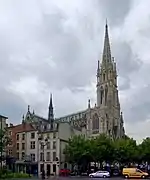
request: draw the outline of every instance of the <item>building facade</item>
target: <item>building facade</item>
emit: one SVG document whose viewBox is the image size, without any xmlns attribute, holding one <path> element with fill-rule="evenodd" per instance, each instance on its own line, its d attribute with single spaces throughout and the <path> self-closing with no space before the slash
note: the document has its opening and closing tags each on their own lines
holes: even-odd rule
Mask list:
<svg viewBox="0 0 150 180">
<path fill-rule="evenodd" d="M 65 162 L 64 150 L 68 142 L 68 140 L 71 136 L 76 135 L 82 134 L 83 133 L 79 130 L 74 128 L 67 122 L 56 124 L 54 122 L 53 127 L 53 129 L 50 128 L 49 130 L 47 127 L 47 130 L 39 132 L 39 143 L 38 141 L 39 148 L 38 153 L 39 151 L 39 161 L 38 170 L 39 174 L 41 173 L 43 169 L 44 169 L 47 175 L 59 175 L 59 171 L 60 169 L 69 168 L 69 164 Z"/>
<path fill-rule="evenodd" d="M 88 108 L 80 112 L 75 113 L 62 117 L 56 119 L 57 122 L 62 122 L 66 121 L 71 122 L 74 126 L 78 127 L 82 127 L 82 125 L 86 125 L 86 131 L 87 137 L 96 136 L 103 133 L 106 134 L 112 138 L 119 138 L 124 136 L 125 134 L 124 126 L 123 117 L 120 106 L 118 91 L 117 78 L 117 72 L 116 63 L 114 59 L 111 54 L 111 50 L 110 45 L 108 31 L 108 25 L 106 24 L 105 28 L 105 32 L 104 45 L 101 63 L 98 60 L 97 73 L 97 82 L 96 86 L 97 92 L 97 102 L 96 102 L 94 107 L 91 107 L 90 100 L 88 100 Z"/>
<path fill-rule="evenodd" d="M 38 174 L 44 169 L 48 174 L 58 174 L 60 168 L 64 168 L 68 166 L 65 161 L 63 151 L 67 143 L 69 138 L 74 135 L 84 134 L 87 138 L 97 136 L 103 133 L 107 135 L 112 138 L 122 138 L 125 134 L 123 116 L 121 111 L 118 93 L 117 76 L 117 72 L 116 63 L 114 59 L 111 54 L 111 50 L 110 45 L 108 31 L 108 26 L 106 23 L 105 29 L 105 33 L 103 53 L 101 62 L 98 60 L 97 71 L 97 82 L 96 86 L 97 92 L 97 101 L 94 107 L 91 107 L 90 100 L 88 100 L 88 106 L 85 110 L 78 112 L 73 113 L 66 116 L 54 119 L 52 98 L 51 94 L 50 99 L 48 114 L 48 118 L 44 118 L 35 114 L 35 112 L 30 110 L 30 106 L 28 106 L 28 111 L 24 117 L 23 115 L 22 124 L 15 127 L 12 126 L 8 128 L 11 136 L 12 136 L 12 143 L 8 150 L 9 154 L 16 157 L 19 161 L 24 159 L 24 161 L 33 162 L 38 165 Z"/>
<path fill-rule="evenodd" d="M 12 123 L 8 128 L 8 133 L 12 143 L 7 146 L 7 155 L 8 157 L 13 159 L 13 166 L 16 166 L 14 167 L 10 167 L 12 170 L 12 168 L 16 171 L 31 172 L 38 169 L 38 164 L 37 160 L 38 156 L 37 151 L 38 135 L 37 137 L 38 132 L 32 125 L 31 123 L 23 122 L 24 123 L 14 126 Z M 30 165 L 30 170 L 29 167 L 29 163 Z"/>
<path fill-rule="evenodd" d="M 86 128 L 82 126 L 82 128 L 76 127 L 72 123 L 68 122 L 55 122 L 54 119 L 53 109 L 52 96 L 50 98 L 49 110 L 48 115 L 48 119 L 43 118 L 35 114 L 30 112 L 30 108 L 28 105 L 28 110 L 25 117 L 23 114 L 22 123 L 15 126 L 12 124 L 8 127 L 9 138 L 10 137 L 12 141 L 12 144 L 8 145 L 7 150 L 8 155 L 15 158 L 15 170 L 21 172 L 21 171 L 34 174 L 38 173 L 39 176 L 42 170 L 45 170 L 46 174 L 53 175 L 58 175 L 60 168 L 68 167 L 68 165 L 65 161 L 64 150 L 68 141 L 71 136 L 78 135 L 86 133 Z"/>
<path fill-rule="evenodd" d="M 52 99 L 52 95 L 51 97 L 48 114 L 48 119 L 43 118 L 36 115 L 35 115 L 34 111 L 32 114 L 28 109 L 28 111 L 26 115 L 25 121 L 36 122 L 42 122 L 42 124 L 46 126 L 47 123 L 50 123 L 51 128 L 53 128 L 53 122 L 57 123 L 64 122 L 68 122 L 72 126 L 75 128 L 81 129 L 85 127 L 86 127 L 86 133 L 85 133 L 87 137 L 97 136 L 102 133 L 106 134 L 112 138 L 119 138 L 124 136 L 125 134 L 124 126 L 123 115 L 121 111 L 118 92 L 117 76 L 117 72 L 116 63 L 113 56 L 112 57 L 109 39 L 108 29 L 108 25 L 106 23 L 105 28 L 105 34 L 103 51 L 101 63 L 98 59 L 97 72 L 96 74 L 97 78 L 96 90 L 97 94 L 97 102 L 96 102 L 94 107 L 91 107 L 90 100 L 88 100 L 88 105 L 87 109 L 64 116 L 54 119 L 53 114 Z"/>
</svg>

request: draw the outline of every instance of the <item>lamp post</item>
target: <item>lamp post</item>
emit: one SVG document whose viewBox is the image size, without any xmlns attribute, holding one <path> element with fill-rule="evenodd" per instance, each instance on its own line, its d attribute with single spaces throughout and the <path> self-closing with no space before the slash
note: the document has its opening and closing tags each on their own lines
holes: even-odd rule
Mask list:
<svg viewBox="0 0 150 180">
<path fill-rule="evenodd" d="M 48 142 L 48 138 L 45 139 L 44 142 L 43 142 L 41 137 L 40 136 L 38 140 L 40 141 L 41 148 L 42 146 L 43 154 L 43 171 L 45 171 L 44 168 L 45 170 L 44 165 L 45 160 L 44 157 L 44 152 L 45 146 L 46 146 Z"/>
</svg>

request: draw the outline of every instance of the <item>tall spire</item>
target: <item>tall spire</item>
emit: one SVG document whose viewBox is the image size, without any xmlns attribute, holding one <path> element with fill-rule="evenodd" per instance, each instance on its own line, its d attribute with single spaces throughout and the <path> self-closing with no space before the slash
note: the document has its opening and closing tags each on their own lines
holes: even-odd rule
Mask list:
<svg viewBox="0 0 150 180">
<path fill-rule="evenodd" d="M 50 95 L 50 100 L 49 109 L 50 107 L 53 108 L 52 97 L 52 92 Z"/>
<path fill-rule="evenodd" d="M 50 124 L 51 129 L 53 129 L 54 120 L 53 107 L 52 98 L 52 94 L 50 94 L 50 100 L 49 107 L 48 116 L 48 120 Z"/>
<path fill-rule="evenodd" d="M 111 55 L 110 44 L 109 40 L 108 27 L 107 20 L 106 18 L 105 32 L 104 45 L 102 59 L 102 65 L 106 65 L 107 63 L 111 62 Z"/>
</svg>

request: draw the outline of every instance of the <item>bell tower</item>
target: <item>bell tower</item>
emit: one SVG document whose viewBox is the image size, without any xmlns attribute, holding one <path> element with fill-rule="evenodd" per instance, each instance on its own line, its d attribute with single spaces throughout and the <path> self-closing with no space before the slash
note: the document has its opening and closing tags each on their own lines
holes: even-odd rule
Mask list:
<svg viewBox="0 0 150 180">
<path fill-rule="evenodd" d="M 101 116 L 101 117 L 104 121 L 105 127 L 106 127 L 103 131 L 103 133 L 107 133 L 109 135 L 113 137 L 119 137 L 120 131 L 120 106 L 118 93 L 117 82 L 117 75 L 116 64 L 111 54 L 111 50 L 110 46 L 108 28 L 107 22 L 106 21 L 105 30 L 104 44 L 102 57 L 101 64 L 99 60 L 98 59 L 97 76 L 97 106 L 99 109 Z"/>
<path fill-rule="evenodd" d="M 110 104 L 110 103 L 114 105 L 115 101 L 118 101 L 117 82 L 117 77 L 116 64 L 114 61 L 114 57 L 111 56 L 111 52 L 109 39 L 108 30 L 108 26 L 106 22 L 105 29 L 105 34 L 103 51 L 101 65 L 99 60 L 98 59 L 97 76 L 97 105 L 98 107 L 111 105 Z"/>
</svg>

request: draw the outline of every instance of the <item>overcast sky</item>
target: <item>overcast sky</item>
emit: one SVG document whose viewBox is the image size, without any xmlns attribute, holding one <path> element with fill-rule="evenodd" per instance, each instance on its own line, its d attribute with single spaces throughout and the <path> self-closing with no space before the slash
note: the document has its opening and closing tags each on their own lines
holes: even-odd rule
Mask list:
<svg viewBox="0 0 150 180">
<path fill-rule="evenodd" d="M 101 60 L 103 44 L 105 20 L 108 19 L 110 39 L 112 48 L 112 54 L 115 58 L 117 62 L 118 74 L 118 82 L 120 93 L 120 100 L 125 122 L 126 133 L 138 140 L 150 135 L 150 80 L 149 76 L 150 68 L 150 1 L 148 0 L 31 0 L 0 0 L 0 114 L 8 116 L 10 121 L 16 124 L 21 122 L 22 116 L 27 110 L 27 105 L 30 104 L 32 111 L 34 109 L 37 114 L 47 117 L 49 98 L 50 91 L 52 92 L 55 111 L 55 117 L 57 117 L 80 110 L 87 108 L 87 99 L 91 97 L 92 105 L 94 105 L 96 100 L 96 77 L 97 59 Z"/>
</svg>

